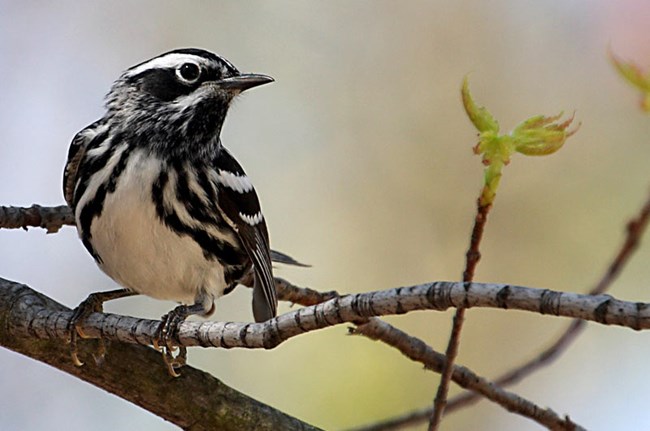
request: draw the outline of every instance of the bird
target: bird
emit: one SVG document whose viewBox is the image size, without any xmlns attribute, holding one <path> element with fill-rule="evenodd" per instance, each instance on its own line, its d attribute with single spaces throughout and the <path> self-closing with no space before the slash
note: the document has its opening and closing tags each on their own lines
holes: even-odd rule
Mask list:
<svg viewBox="0 0 650 431">
<path fill-rule="evenodd" d="M 92 312 L 101 312 L 105 301 L 138 294 L 164 300 L 172 300 L 181 304 L 162 317 L 156 339 L 171 374 L 185 362 L 185 349 L 175 359 L 173 340 L 180 324 L 191 315 L 209 316 L 214 311 L 216 299 L 232 290 L 250 270 L 253 274 L 252 312 L 257 323 L 276 317 L 277 299 L 271 260 L 301 265 L 290 257 L 270 249 L 268 229 L 255 188 L 239 163 L 222 143 L 221 132 L 232 101 L 244 91 L 273 82 L 273 78 L 264 74 L 242 73 L 228 60 L 207 50 L 196 48 L 183 48 L 166 52 L 126 69 L 113 84 L 105 100 L 106 112 L 102 117 L 76 134 L 70 145 L 63 176 L 63 197 L 74 212 L 79 238 L 101 270 L 120 285 L 120 289 L 90 294 L 73 312 L 69 326 L 72 360 L 82 366 L 77 354 L 77 336 L 85 337 L 80 326 Z"/>
</svg>

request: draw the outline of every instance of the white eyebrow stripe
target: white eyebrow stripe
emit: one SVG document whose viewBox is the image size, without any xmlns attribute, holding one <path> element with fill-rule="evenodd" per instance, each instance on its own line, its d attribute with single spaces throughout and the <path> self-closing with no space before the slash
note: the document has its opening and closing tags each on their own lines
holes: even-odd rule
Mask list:
<svg viewBox="0 0 650 431">
<path fill-rule="evenodd" d="M 223 185 L 239 193 L 245 193 L 249 192 L 253 189 L 253 185 L 249 179 L 246 175 L 238 175 L 228 171 L 223 170 L 219 170 L 218 175 L 219 182 Z"/>
<path fill-rule="evenodd" d="M 210 61 L 202 57 L 193 54 L 175 53 L 171 53 L 148 61 L 132 69 L 127 70 L 125 73 L 125 77 L 132 77 L 148 70 L 164 68 L 175 68 L 184 63 L 188 62 L 207 66 Z"/>
</svg>

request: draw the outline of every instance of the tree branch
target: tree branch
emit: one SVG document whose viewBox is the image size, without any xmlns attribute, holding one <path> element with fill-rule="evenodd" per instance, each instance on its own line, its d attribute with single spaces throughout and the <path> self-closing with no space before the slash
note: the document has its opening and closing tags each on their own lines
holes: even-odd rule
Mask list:
<svg viewBox="0 0 650 431">
<path fill-rule="evenodd" d="M 618 277 L 638 246 L 641 238 L 646 230 L 650 217 L 650 197 L 649 195 L 637 215 L 626 223 L 626 235 L 619 249 L 598 282 L 587 294 L 592 295 L 599 295 L 607 291 L 613 282 Z M 558 338 L 534 358 L 511 370 L 496 379 L 494 383 L 501 386 L 510 385 L 518 382 L 560 356 L 572 343 L 586 327 L 586 320 L 574 320 Z M 473 393 L 465 393 L 449 401 L 448 410 L 454 410 L 478 401 L 479 397 Z"/>
<path fill-rule="evenodd" d="M 650 220 L 650 197 L 649 195 L 637 214 L 626 225 L 626 234 L 623 242 L 598 282 L 587 294 L 591 295 L 598 295 L 606 292 L 619 275 L 637 248 Z M 509 371 L 494 380 L 494 384 L 504 387 L 516 383 L 545 366 L 560 356 L 580 334 L 585 329 L 587 321 L 576 319 L 560 334 L 556 340 L 533 358 Z M 417 410 L 359 429 L 365 431 L 386 431 L 409 425 L 420 423 L 430 418 L 433 408 L 425 408 Z M 480 400 L 481 396 L 475 392 L 467 392 L 450 399 L 445 412 L 449 413 L 470 405 Z"/>
<path fill-rule="evenodd" d="M 420 285 L 337 297 L 326 302 L 292 311 L 263 323 L 216 322 L 184 322 L 180 325 L 176 342 L 180 346 L 259 348 L 270 349 L 297 335 L 343 323 L 365 322 L 370 317 L 401 314 L 411 311 L 431 309 L 439 311 L 458 306 L 512 309 L 587 320 L 609 325 L 622 326 L 637 330 L 650 329 L 650 304 L 618 300 L 608 295 L 586 295 L 517 286 L 483 283 L 432 282 Z M 71 312 L 30 306 L 30 292 L 24 291 L 19 295 L 10 297 L 12 316 L 10 332 L 16 336 L 28 336 L 43 339 L 67 339 Z M 90 337 L 144 345 L 152 345 L 159 321 L 110 314 L 92 313 L 82 326 L 82 331 Z M 6 291 L 16 288 L 16 284 L 0 278 L 0 287 Z"/>
<path fill-rule="evenodd" d="M 583 430 L 583 428 L 571 421 L 568 417 L 562 418 L 550 408 L 542 409 L 532 402 L 518 395 L 503 389 L 484 378 L 477 375 L 468 368 L 455 364 L 451 366 L 450 379 L 462 387 L 470 390 L 504 407 L 509 411 L 529 418 L 549 429 L 556 430 Z M 420 340 L 414 340 L 405 333 L 374 317 L 370 322 L 357 328 L 354 332 L 376 340 L 375 334 L 380 334 L 383 341 L 403 352 L 408 352 L 407 356 L 411 359 L 423 363 L 429 369 L 440 373 L 447 363 L 446 356 L 435 351 Z M 370 426 L 357 429 L 356 431 L 372 431 L 378 429 L 371 425 Z M 431 414 L 431 409 L 426 409 L 427 417 Z"/>
<path fill-rule="evenodd" d="M 452 370 L 451 379 L 460 386 L 469 390 L 477 397 L 483 397 L 501 406 L 508 411 L 521 415 L 549 428 L 569 430 L 583 429 L 567 418 L 563 419 L 550 409 L 542 409 L 530 401 L 516 394 L 506 391 L 464 367 L 454 366 Z M 375 317 L 371 317 L 365 322 L 355 322 L 357 328 L 349 328 L 350 333 L 354 335 L 361 335 L 376 341 L 380 341 L 398 350 L 405 356 L 414 361 L 421 362 L 429 370 L 440 373 L 445 359 L 444 355 L 434 350 L 423 341 L 406 333 Z M 276 278 L 276 287 L 279 299 L 296 303 L 307 306 L 341 296 L 335 291 L 331 291 L 322 293 L 312 289 L 295 286 L 285 280 Z M 387 423 L 383 422 L 358 429 L 355 431 L 368 431 L 381 430 Z M 432 408 L 424 409 L 424 417 L 421 411 L 416 412 L 417 416 L 414 420 L 418 422 L 430 417 Z M 252 286 L 250 279 L 247 285 Z"/>
<path fill-rule="evenodd" d="M 475 283 L 460 285 L 456 283 L 442 282 L 340 298 L 335 291 L 322 293 L 314 290 L 299 288 L 282 279 L 275 279 L 280 298 L 305 305 L 311 305 L 332 298 L 328 303 L 284 315 L 284 327 L 275 319 L 268 328 L 254 324 L 221 323 L 222 328 L 211 327 L 219 322 L 205 323 L 187 322 L 182 325 L 178 342 L 186 346 L 200 345 L 225 347 L 272 348 L 289 338 L 301 333 L 347 321 L 360 325 L 355 333 L 374 339 L 378 339 L 398 349 L 409 358 L 418 360 L 434 371 L 441 371 L 434 364 L 445 356 L 434 351 L 422 341 L 370 316 L 401 313 L 418 309 L 444 309 L 458 305 L 514 308 L 558 315 L 573 316 L 577 311 L 566 311 L 558 305 L 583 300 L 585 295 L 576 295 L 513 286 Z M 573 429 L 577 426 L 568 419 L 562 419 L 549 409 L 542 409 L 528 401 L 501 389 L 462 367 L 453 367 L 452 379 L 462 386 L 478 392 L 510 411 L 521 414 L 553 429 Z M 94 314 L 87 322 L 84 332 L 93 336 L 149 345 L 159 322 L 112 315 Z M 74 224 L 74 218 L 66 206 L 48 208 L 35 205 L 30 208 L 0 207 L 0 227 L 14 228 L 32 226 L 44 227 L 50 231 L 56 231 L 64 224 Z M 57 313 L 41 308 L 27 324 L 12 326 L 17 332 L 50 338 L 68 338 L 67 323 L 70 313 Z M 612 316 L 608 308 L 614 309 L 619 303 L 612 303 L 613 297 L 587 298 L 599 302 L 589 308 L 593 320 L 608 324 L 617 324 L 645 330 L 645 324 L 636 324 L 646 318 L 641 311 L 636 318 Z M 346 305 L 342 310 L 350 316 L 343 316 L 340 311 L 332 312 L 332 303 L 336 311 L 340 300 Z M 419 358 L 413 353 L 412 346 L 425 346 L 419 350 L 427 354 Z M 466 382 L 482 382 L 483 386 L 473 387 Z M 397 344 L 393 335 L 398 333 L 402 340 Z M 0 288 L 10 282 L 0 279 Z M 68 351 L 64 348 L 64 360 L 68 360 Z M 292 319 L 297 328 L 286 324 Z M 459 369 L 470 373 L 467 379 Z M 481 291 L 463 292 L 467 288 Z M 217 344 L 214 334 L 219 334 Z M 619 314 L 625 315 L 622 308 Z M 390 295 L 394 296 L 391 304 Z"/>
<path fill-rule="evenodd" d="M 44 207 L 35 204 L 28 208 L 8 206 L 0 206 L 0 228 L 21 228 L 26 229 L 29 227 L 40 227 L 46 229 L 48 233 L 55 233 L 64 225 L 75 225 L 74 216 L 67 205 L 63 205 L 52 207 Z"/>
<path fill-rule="evenodd" d="M 272 348 L 283 341 L 300 333 L 336 324 L 334 316 L 338 314 L 342 320 L 348 313 L 347 322 L 366 321 L 354 331 L 373 339 L 379 339 L 398 349 L 411 359 L 422 362 L 430 369 L 440 372 L 445 356 L 436 352 L 423 342 L 375 318 L 367 320 L 360 316 L 375 309 L 385 310 L 380 297 L 375 304 L 373 296 L 387 292 L 377 292 L 373 294 L 361 294 L 361 299 L 353 300 L 357 295 L 333 299 L 325 303 L 288 313 L 273 320 L 283 320 L 278 322 L 271 321 L 265 324 L 221 322 L 186 322 L 182 324 L 178 342 L 185 346 L 202 346 L 258 348 Z M 73 367 L 65 343 L 51 341 L 56 339 L 65 340 L 69 336 L 68 321 L 71 316 L 70 311 L 23 285 L 0 279 L 0 323 L 6 330 L 5 334 L 0 333 L 0 344 L 7 345 L 5 340 L 46 340 L 60 350 L 55 366 L 87 380 L 79 371 L 85 369 Z M 572 430 L 581 428 L 567 418 L 561 418 L 552 410 L 539 408 L 535 404 L 512 393 L 503 390 L 463 367 L 455 366 L 452 373 L 452 379 L 461 386 L 478 392 L 512 412 L 516 412 L 552 429 Z M 159 321 L 147 320 L 109 314 L 93 313 L 83 325 L 83 330 L 88 336 L 147 345 L 152 343 Z M 139 384 L 143 384 L 150 379 L 161 379 L 155 371 L 162 372 L 163 367 L 152 361 L 160 361 L 159 354 L 143 346 L 138 346 L 149 354 L 146 367 L 153 375 L 146 375 Z M 291 295 L 309 298 L 314 291 L 298 288 L 283 280 L 277 280 L 281 297 Z M 112 355 L 110 349 L 108 358 L 120 358 L 118 369 L 124 371 L 131 368 L 129 356 L 122 357 L 122 352 Z M 155 410 L 143 405 L 158 415 L 167 418 L 169 414 L 159 405 Z M 102 381 L 88 380 L 101 387 L 105 387 Z M 134 395 L 124 388 L 126 400 Z M 341 314 L 329 309 L 337 304 Z M 109 362 L 102 369 L 115 366 L 115 362 Z M 414 286 L 414 290 L 421 290 L 424 286 Z M 200 390 L 194 389 L 192 393 L 201 394 Z M 404 298 L 409 299 L 409 294 L 401 294 Z M 266 337 L 263 333 L 271 333 L 272 337 Z M 403 303 L 409 308 L 410 300 Z M 121 392 L 114 391 L 118 395 L 123 396 Z M 452 285 L 456 283 L 441 283 Z"/>
<path fill-rule="evenodd" d="M 465 311 L 466 307 L 463 305 L 458 307 L 452 321 L 452 327 L 445 355 L 445 362 L 441 373 L 440 382 L 437 389 L 429 422 L 429 431 L 437 431 L 439 427 L 443 414 L 447 406 L 447 398 L 454 365 L 460 346 L 460 337 L 465 318 Z M 479 246 L 481 241 L 489 212 L 492 206 L 491 203 L 485 203 L 481 196 L 477 201 L 477 211 L 470 239 L 470 244 L 466 256 L 466 262 L 465 269 L 463 273 L 463 282 L 468 283 L 473 281 L 475 270 L 481 257 Z"/>
<path fill-rule="evenodd" d="M 29 323 L 38 320 L 38 316 L 55 316 L 60 313 L 70 316 L 70 312 L 67 308 L 25 286 L 0 279 L 0 345 L 45 363 L 92 384 L 133 403 L 187 430 L 195 431 L 216 429 L 237 431 L 252 430 L 313 430 L 317 429 L 265 404 L 259 402 L 227 386 L 209 374 L 188 366 L 184 367 L 182 376 L 176 379 L 170 377 L 161 365 L 160 353 L 149 347 L 119 343 L 109 344 L 104 364 L 98 366 L 91 361 L 83 367 L 75 367 L 71 361 L 69 346 L 61 341 L 61 337 L 44 338 L 24 337 L 19 335 L 30 332 Z M 82 353 L 89 356 L 91 352 L 90 343 L 81 343 Z"/>
</svg>

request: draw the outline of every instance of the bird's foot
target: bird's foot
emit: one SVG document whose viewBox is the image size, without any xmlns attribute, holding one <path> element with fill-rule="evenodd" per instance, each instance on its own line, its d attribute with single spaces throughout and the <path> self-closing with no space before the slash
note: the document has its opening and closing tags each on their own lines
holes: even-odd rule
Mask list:
<svg viewBox="0 0 650 431">
<path fill-rule="evenodd" d="M 134 295 L 137 293 L 126 289 L 117 289 L 112 291 L 92 293 L 73 310 L 72 316 L 68 325 L 68 329 L 70 336 L 70 350 L 73 363 L 77 366 L 82 366 L 83 362 L 79 360 L 78 353 L 78 337 L 85 338 L 90 338 L 83 333 L 82 326 L 83 322 L 94 312 L 103 313 L 103 303 L 106 301 Z M 106 352 L 106 345 L 104 340 L 100 337 L 98 340 L 98 347 L 93 357 L 97 365 L 100 365 L 104 360 Z"/>
<path fill-rule="evenodd" d="M 162 321 L 157 329 L 154 339 L 154 347 L 162 353 L 164 363 L 167 367 L 168 373 L 173 377 L 179 377 L 180 375 L 176 370 L 180 368 L 186 364 L 187 354 L 187 348 L 183 346 L 177 346 L 173 341 L 177 339 L 178 333 L 178 327 L 191 313 L 188 306 L 184 305 L 180 305 L 161 318 Z M 174 355 L 177 349 L 179 354 Z"/>
<path fill-rule="evenodd" d="M 103 312 L 103 299 L 101 294 L 95 293 L 91 294 L 73 310 L 72 316 L 68 325 L 68 329 L 70 338 L 70 352 L 73 363 L 79 367 L 85 364 L 79 359 L 78 352 L 78 338 L 90 338 L 82 331 L 82 324 L 92 313 L 99 312 Z M 98 365 L 102 363 L 104 359 L 106 351 L 105 341 L 99 337 L 97 352 L 92 356 Z"/>
</svg>

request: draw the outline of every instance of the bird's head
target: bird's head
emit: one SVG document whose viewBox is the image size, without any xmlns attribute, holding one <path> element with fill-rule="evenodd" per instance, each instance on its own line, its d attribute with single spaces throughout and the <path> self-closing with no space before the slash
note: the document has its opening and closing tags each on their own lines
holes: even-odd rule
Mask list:
<svg viewBox="0 0 650 431">
<path fill-rule="evenodd" d="M 259 74 L 242 74 L 226 59 L 205 50 L 192 48 L 174 50 L 160 55 L 127 69 L 118 79 L 107 96 L 106 106 L 109 116 L 128 129 L 146 135 L 147 141 L 156 141 L 156 137 L 166 140 L 191 139 L 204 142 L 208 138 L 217 140 L 231 102 L 237 95 L 246 90 L 261 85 L 272 82 L 274 78 Z"/>
</svg>

